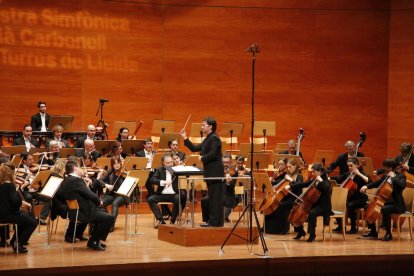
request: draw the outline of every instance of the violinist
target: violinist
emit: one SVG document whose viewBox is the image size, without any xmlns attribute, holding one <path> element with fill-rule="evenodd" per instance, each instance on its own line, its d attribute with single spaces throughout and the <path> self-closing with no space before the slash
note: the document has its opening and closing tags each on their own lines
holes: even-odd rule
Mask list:
<svg viewBox="0 0 414 276">
<path fill-rule="evenodd" d="M 171 155 L 164 155 L 161 160 L 163 166 L 156 170 L 151 178 L 150 182 L 153 184 L 158 186 L 154 194 L 148 197 L 147 201 L 154 215 L 157 220 L 157 224 L 155 227 L 157 229 L 159 224 L 165 224 L 165 222 L 161 212 L 157 205 L 158 202 L 173 202 L 173 207 L 170 224 L 175 224 L 177 217 L 179 213 L 179 197 L 181 198 L 181 206 L 184 207 L 186 200 L 186 196 L 184 192 L 179 196 L 178 181 L 178 177 L 174 176 L 171 168 L 174 164 Z"/>
<path fill-rule="evenodd" d="M 22 200 L 17 191 L 20 188 L 12 182 L 14 182 L 14 166 L 9 163 L 0 164 L 0 223 L 16 223 L 18 228 L 18 246 L 16 242 L 16 230 L 10 242 L 15 253 L 27 253 L 28 251 L 25 245 L 27 245 L 29 240 L 37 225 L 37 223 L 35 219 L 27 213 L 21 210 L 22 208 L 31 208 L 30 204 Z"/>
<path fill-rule="evenodd" d="M 171 151 L 172 154 L 175 154 L 179 156 L 181 160 L 184 160 L 186 155 L 185 154 L 184 152 L 178 151 L 179 144 L 177 139 L 173 139 L 168 141 L 168 146 Z"/>
<path fill-rule="evenodd" d="M 99 196 L 102 195 L 103 191 L 103 186 L 99 180 L 99 179 L 103 177 L 106 172 L 102 169 L 96 166 L 96 164 L 90 154 L 86 153 L 85 154 L 81 159 L 82 163 L 81 162 L 82 166 L 83 173 L 82 177 L 87 185 L 93 192 Z"/>
<path fill-rule="evenodd" d="M 89 154 L 94 162 L 96 162 L 97 158 L 101 157 L 102 155 L 101 153 L 95 150 L 95 147 L 94 140 L 88 139 L 87 138 L 84 142 L 84 148 L 77 150 L 75 153 L 76 156 L 81 158 L 82 157 L 86 154 Z"/>
<path fill-rule="evenodd" d="M 367 205 L 368 199 L 367 195 L 360 192 L 360 189 L 368 183 L 370 182 L 370 178 L 362 171 L 358 169 L 359 162 L 357 158 L 353 157 L 349 157 L 347 163 L 349 171 L 338 178 L 341 184 L 345 181 L 353 181 L 356 185 L 356 191 L 348 196 L 347 203 L 347 214 L 350 219 L 351 223 L 351 228 L 348 234 L 357 234 L 356 222 L 357 218 L 356 215 L 358 208 L 363 208 Z M 342 232 L 342 220 L 337 219 L 338 227 L 332 230 L 336 232 Z"/>
<path fill-rule="evenodd" d="M 122 143 L 118 141 L 117 141 L 113 143 L 112 147 L 111 152 L 108 157 L 119 157 L 119 159 L 121 159 L 122 164 L 124 160 L 127 156 L 127 155 L 124 151 L 123 153 Z"/>
<path fill-rule="evenodd" d="M 174 166 L 178 166 L 183 165 L 183 162 L 178 154 L 174 153 L 171 153 L 171 157 L 173 158 Z"/>
<path fill-rule="evenodd" d="M 235 165 L 232 165 L 232 158 L 230 154 L 225 154 L 222 158 L 223 161 L 225 178 L 223 181 L 224 201 L 224 217 L 226 222 L 230 222 L 229 217 L 233 208 L 237 206 L 240 201 L 240 197 L 236 197 L 235 192 L 236 179 L 232 179 L 232 177 L 238 177 L 238 173 L 235 169 Z M 206 222 L 208 221 L 208 200 L 202 200 L 202 207 L 204 201 L 204 205 L 203 216 L 207 213 L 207 217 L 202 220 Z M 207 202 L 207 207 L 206 205 Z"/>
<path fill-rule="evenodd" d="M 147 161 L 146 169 L 151 169 L 152 167 L 152 163 L 154 156 L 155 152 L 153 149 L 153 144 L 152 140 L 148 138 L 143 141 L 143 145 L 144 149 L 141 150 L 136 152 L 135 155 L 137 157 L 144 157 L 148 158 L 148 163 Z M 148 192 L 147 197 L 148 197 L 155 193 L 155 192 L 152 185 L 150 181 L 152 176 L 154 172 L 151 170 L 148 177 L 147 181 L 145 184 L 145 186 Z"/>
<path fill-rule="evenodd" d="M 39 221 L 40 225 L 46 225 L 46 220 L 50 210 L 50 199 L 40 195 L 37 190 L 35 190 L 31 187 L 31 183 L 35 176 L 35 174 L 33 174 L 39 170 L 38 164 L 37 167 L 34 162 L 33 155 L 26 153 L 21 153 L 21 172 L 24 172 L 23 178 L 22 176 L 20 188 L 24 197 L 26 201 L 30 203 L 32 207 L 31 213 L 34 218 L 34 199 L 38 200 L 43 202 L 43 206 L 41 210 L 40 215 Z"/>
<path fill-rule="evenodd" d="M 49 144 L 49 152 L 47 153 L 43 153 L 44 155 L 43 164 L 50 165 L 48 166 L 53 166 L 57 160 L 59 157 L 60 159 L 60 147 L 58 142 L 54 140 L 51 140 Z"/>
<path fill-rule="evenodd" d="M 328 179 L 326 174 L 325 169 L 322 164 L 314 163 L 311 168 L 315 178 L 312 180 L 294 185 L 294 188 L 302 188 L 307 187 L 311 185 L 316 185 L 316 189 L 320 192 L 320 196 L 312 207 L 309 213 L 308 220 L 308 232 L 310 235 L 306 242 L 313 242 L 316 237 L 315 231 L 318 216 L 323 216 L 323 222 L 325 226 L 329 224 L 330 215 L 333 214 L 332 211 L 330 191 L 330 183 Z M 303 228 L 303 225 L 298 227 L 298 235 L 293 239 L 297 240 L 306 235 L 306 233 Z"/>
<path fill-rule="evenodd" d="M 56 141 L 58 144 L 59 148 L 68 147 L 69 147 L 69 143 L 68 140 L 62 138 L 62 136 L 64 129 L 61 125 L 54 125 L 52 129 L 53 134 L 53 138 L 46 141 L 46 147 L 48 147 L 51 141 Z"/>
<path fill-rule="evenodd" d="M 122 184 L 126 176 L 126 174 L 123 169 L 121 160 L 119 155 L 115 156 L 111 157 L 111 169 L 103 177 L 98 179 L 102 188 L 106 188 L 106 191 L 102 199 L 103 204 L 103 208 L 106 209 L 108 205 L 112 205 L 112 214 L 115 219 L 114 224 L 110 230 L 113 231 L 118 214 L 119 210 L 119 207 L 125 206 L 129 202 L 129 198 L 120 195 L 114 194 L 119 188 Z"/>
<path fill-rule="evenodd" d="M 23 127 L 22 137 L 21 137 L 14 139 L 13 144 L 14 145 L 25 145 L 26 147 L 26 151 L 29 152 L 31 148 L 36 148 L 39 146 L 38 142 L 31 137 L 32 133 L 32 127 L 28 124 Z"/>
<path fill-rule="evenodd" d="M 250 170 L 246 167 L 245 161 L 245 157 L 240 155 L 239 155 L 237 156 L 236 157 L 236 167 L 235 169 L 239 177 L 240 176 L 246 176 L 251 174 Z"/>
<path fill-rule="evenodd" d="M 50 115 L 46 113 L 46 102 L 40 101 L 39 101 L 37 105 L 39 112 L 35 114 L 31 117 L 31 126 L 35 131 L 39 131 L 46 132 L 49 124 L 49 121 Z"/>
<path fill-rule="evenodd" d="M 289 233 L 289 226 L 288 217 L 296 198 L 290 193 L 284 197 L 275 211 L 269 215 L 265 215 L 265 226 L 266 233 L 275 234 L 279 234 L 283 235 Z M 297 186 L 303 182 L 303 176 L 299 172 L 299 166 L 296 160 L 292 158 L 288 159 L 286 164 L 284 164 L 284 159 L 281 160 L 286 167 L 285 172 L 281 174 L 279 178 L 279 182 L 283 180 L 287 180 L 291 183 L 284 188 L 287 190 L 291 190 L 294 194 L 299 195 L 302 189 Z M 295 228 L 296 232 L 301 229 L 298 229 Z"/>
<path fill-rule="evenodd" d="M 406 178 L 404 174 L 402 174 L 400 170 L 396 170 L 397 164 L 394 159 L 385 159 L 383 162 L 384 175 L 378 180 L 362 187 L 360 190 L 361 193 L 366 193 L 367 189 L 376 188 L 386 182 L 392 185 L 392 192 L 391 197 L 384 205 L 381 209 L 382 218 L 382 222 L 385 227 L 386 231 L 385 236 L 381 239 L 384 241 L 388 241 L 392 240 L 391 225 L 391 215 L 394 214 L 404 213 L 406 210 L 406 206 L 402 194 L 405 188 L 406 184 Z M 361 236 L 375 239 L 379 236 L 376 229 L 375 223 L 368 223 L 368 225 L 370 232 Z"/>
<path fill-rule="evenodd" d="M 345 144 L 346 152 L 342 154 L 338 155 L 337 159 L 328 166 L 327 171 L 329 173 L 331 173 L 335 168 L 339 167 L 339 176 L 340 176 L 348 172 L 349 172 L 349 167 L 348 169 L 347 161 L 349 157 L 365 157 L 364 153 L 360 152 L 361 151 L 356 152 L 356 146 L 354 142 L 352 141 L 347 141 Z M 330 177 L 333 179 L 337 180 L 338 184 L 339 183 L 338 178 L 339 177 Z"/>
</svg>

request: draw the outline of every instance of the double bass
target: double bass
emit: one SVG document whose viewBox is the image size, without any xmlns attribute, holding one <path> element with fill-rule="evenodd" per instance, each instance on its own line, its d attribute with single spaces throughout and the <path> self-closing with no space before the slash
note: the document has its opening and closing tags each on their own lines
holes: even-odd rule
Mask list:
<svg viewBox="0 0 414 276">
<path fill-rule="evenodd" d="M 304 223 L 307 219 L 309 215 L 310 210 L 320 197 L 321 193 L 317 188 L 318 182 L 316 177 L 312 182 L 302 194 L 297 198 L 291 211 L 288 218 L 289 223 L 293 224 L 294 226 L 298 227 Z"/>
</svg>

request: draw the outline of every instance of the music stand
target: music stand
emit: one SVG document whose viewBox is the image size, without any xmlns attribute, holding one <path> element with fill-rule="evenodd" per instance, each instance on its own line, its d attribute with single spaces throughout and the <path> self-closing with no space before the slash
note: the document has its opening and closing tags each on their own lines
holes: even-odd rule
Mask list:
<svg viewBox="0 0 414 276">
<path fill-rule="evenodd" d="M 168 152 L 158 152 L 153 155 L 153 158 L 151 166 L 152 169 L 156 169 L 162 166 L 162 162 L 161 161 L 162 157 L 168 154 Z"/>
<path fill-rule="evenodd" d="M 135 155 L 136 152 L 142 150 L 144 147 L 143 142 L 144 144 L 144 140 L 142 139 L 139 139 L 135 140 L 123 140 L 122 142 L 122 146 L 125 152 L 130 155 Z"/>
<path fill-rule="evenodd" d="M 316 163 L 320 163 L 325 167 L 331 163 L 334 159 L 334 151 L 332 150 L 317 150 L 312 164 Z"/>
<path fill-rule="evenodd" d="M 134 170 L 134 169 L 129 171 L 127 176 L 128 176 L 134 177 L 140 180 L 138 183 L 138 187 L 140 195 L 140 202 L 142 202 L 142 190 L 141 192 L 142 187 L 145 187 L 145 185 L 149 176 L 150 171 L 148 170 Z"/>
<path fill-rule="evenodd" d="M 25 145 L 18 145 L 16 146 L 1 146 L 1 150 L 6 153 L 12 156 L 16 154 L 20 154 L 27 151 Z"/>
<path fill-rule="evenodd" d="M 12 164 L 16 167 L 21 163 L 21 159 L 20 154 L 17 154 L 13 155 L 13 156 L 11 160 L 11 164 Z"/>
<path fill-rule="evenodd" d="M 146 168 L 148 161 L 149 158 L 143 157 L 126 157 L 126 159 L 124 161 L 125 166 L 124 169 L 128 171 L 131 170 L 136 170 L 140 169 L 142 170 L 146 169 Z M 141 178 L 140 178 L 141 180 L 143 179 Z"/>
<path fill-rule="evenodd" d="M 130 197 L 133 191 L 137 185 L 139 179 L 131 176 L 127 176 L 122 183 L 118 190 L 113 193 L 126 197 Z"/>
<path fill-rule="evenodd" d="M 177 140 L 179 144 L 180 142 L 181 135 L 178 133 L 161 133 L 159 142 L 158 149 L 169 149 L 168 142 L 175 139 L 176 140 Z"/>
<path fill-rule="evenodd" d="M 374 171 L 373 165 L 372 158 L 368 157 L 357 157 L 359 164 L 362 164 L 362 162 L 365 162 L 365 164 L 366 165 L 362 166 L 362 171 L 363 171 L 369 176 L 374 176 L 373 170 Z"/>
<path fill-rule="evenodd" d="M 61 125 L 65 131 L 67 131 L 72 128 L 71 127 L 73 122 L 74 116 L 72 115 L 51 115 L 49 118 L 49 129 L 53 128 L 56 125 Z"/>
<path fill-rule="evenodd" d="M 29 154 L 34 155 L 39 155 L 44 152 L 46 152 L 49 150 L 46 148 L 32 148 L 29 150 Z"/>
<path fill-rule="evenodd" d="M 117 138 L 120 129 L 122 128 L 126 128 L 128 129 L 130 133 L 134 131 L 137 125 L 137 122 L 131 121 L 115 121 L 114 123 L 114 127 L 112 132 Z"/>
<path fill-rule="evenodd" d="M 276 134 L 276 122 L 272 121 L 256 121 L 254 127 L 253 135 L 256 136 L 263 136 L 263 145 L 265 151 L 266 149 L 266 137 L 271 136 L 275 136 Z"/>
<path fill-rule="evenodd" d="M 175 128 L 175 120 L 155 120 L 154 119 L 152 128 L 151 133 L 155 134 L 168 133 L 173 133 Z"/>
<path fill-rule="evenodd" d="M 267 173 L 255 173 L 254 178 L 255 184 L 256 186 L 259 190 L 269 194 L 273 193 L 274 191 L 272 184 Z"/>
<path fill-rule="evenodd" d="M 199 160 L 200 155 L 188 155 L 184 162 L 184 165 L 187 166 L 192 166 L 200 168 L 203 168 L 203 165 L 201 160 Z"/>
<path fill-rule="evenodd" d="M 80 150 L 82 148 L 61 148 L 60 151 L 60 156 L 64 158 L 67 158 L 69 156 L 74 156 L 76 151 L 76 150 Z"/>
<path fill-rule="evenodd" d="M 51 174 L 51 171 L 49 170 L 44 170 L 46 171 L 41 171 L 37 173 L 31 184 L 31 185 L 33 189 L 38 190 L 44 186 L 47 182 L 48 179 Z"/>
<path fill-rule="evenodd" d="M 50 176 L 50 178 L 49 178 L 44 186 L 44 187 L 40 193 L 40 195 L 44 196 L 50 199 L 52 199 L 56 193 L 60 186 L 63 180 L 63 178 L 55 176 Z"/>
<path fill-rule="evenodd" d="M 202 123 L 192 123 L 191 126 L 190 133 L 189 137 L 193 137 L 195 138 L 199 137 L 201 141 L 200 143 L 201 143 L 204 137 L 203 138 L 203 133 L 201 127 L 202 127 Z"/>
<path fill-rule="evenodd" d="M 96 163 L 96 165 L 100 168 L 106 170 L 104 171 L 109 171 L 111 168 L 111 158 L 107 157 L 99 157 L 101 158 L 97 158 Z"/>
<path fill-rule="evenodd" d="M 249 143 L 241 143 L 240 146 L 240 152 L 239 150 L 240 155 L 245 156 L 245 157 L 250 154 L 251 150 L 251 144 Z M 256 152 L 261 152 L 261 148 L 260 150 L 261 145 L 259 144 L 253 144 L 253 151 Z"/>
<path fill-rule="evenodd" d="M 256 171 L 259 170 L 263 170 L 267 168 L 271 158 L 269 153 L 253 153 L 253 164 L 255 165 L 255 168 L 250 168 L 251 170 L 256 169 Z M 252 155 L 249 154 L 247 160 L 246 164 L 248 167 L 251 163 L 251 157 Z"/>
<path fill-rule="evenodd" d="M 230 151 L 232 151 L 233 139 L 233 137 L 240 137 L 242 133 L 244 127 L 244 123 L 236 123 L 224 122 L 221 129 L 220 134 L 220 136 L 226 137 L 230 137 Z"/>
<path fill-rule="evenodd" d="M 301 163 L 302 165 L 302 162 L 300 156 L 295 155 L 283 154 L 274 154 L 274 157 L 272 161 L 273 162 L 277 163 L 280 159 L 287 158 L 287 160 L 291 159 L 295 159 L 298 165 L 299 168 Z M 277 168 L 277 165 L 276 166 Z"/>
<path fill-rule="evenodd" d="M 277 152 L 288 150 L 288 143 L 277 143 L 276 146 L 275 150 L 274 148 L 275 153 L 279 153 Z"/>
<path fill-rule="evenodd" d="M 113 144 L 118 141 L 116 140 L 95 140 L 94 142 L 95 146 L 95 150 L 101 153 L 103 154 L 101 155 L 105 155 L 111 152 Z"/>
</svg>

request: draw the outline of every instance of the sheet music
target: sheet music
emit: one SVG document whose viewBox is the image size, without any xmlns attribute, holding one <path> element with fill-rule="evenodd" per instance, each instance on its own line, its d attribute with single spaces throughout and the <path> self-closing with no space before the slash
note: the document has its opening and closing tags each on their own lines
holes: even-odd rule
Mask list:
<svg viewBox="0 0 414 276">
<path fill-rule="evenodd" d="M 173 171 L 176 172 L 200 172 L 201 170 L 199 168 L 191 166 L 186 166 L 178 165 L 180 166 L 176 166 L 172 167 Z"/>
<path fill-rule="evenodd" d="M 130 193 L 134 188 L 136 184 L 137 180 L 136 178 L 128 176 L 129 177 L 126 177 L 119 189 L 114 193 L 125 196 L 130 196 Z"/>
<path fill-rule="evenodd" d="M 63 180 L 63 178 L 54 176 L 51 176 L 47 182 L 45 186 L 42 190 L 40 194 L 49 198 L 53 198 L 56 192 L 60 186 Z"/>
</svg>

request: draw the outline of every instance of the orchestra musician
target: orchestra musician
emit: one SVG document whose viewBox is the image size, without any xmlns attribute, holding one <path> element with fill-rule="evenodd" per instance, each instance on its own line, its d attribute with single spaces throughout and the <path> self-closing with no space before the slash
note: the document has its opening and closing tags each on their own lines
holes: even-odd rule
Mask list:
<svg viewBox="0 0 414 276">
<path fill-rule="evenodd" d="M 8 247 L 9 245 L 9 243 L 7 241 L 10 237 L 9 233 L 10 231 L 8 224 L 7 226 L 0 226 L 0 247 Z M 10 160 L 8 157 L 0 156 L 0 165 L 6 163 L 10 161 Z"/>
<path fill-rule="evenodd" d="M 117 141 L 112 144 L 112 148 L 110 154 L 109 153 L 108 157 L 119 157 L 122 163 L 127 156 L 127 155 L 124 151 L 123 153 L 122 143 L 118 141 Z"/>
<path fill-rule="evenodd" d="M 411 174 L 414 174 L 414 155 L 412 154 L 413 146 L 412 144 L 407 142 L 403 142 L 400 146 L 400 153 L 401 154 L 396 157 L 396 163 L 402 167 L 403 171 L 406 171 Z M 375 175 L 380 175 L 384 173 L 384 169 L 380 169 L 374 172 Z"/>
<path fill-rule="evenodd" d="M 232 158 L 230 154 L 226 154 L 222 157 L 224 168 L 225 178 L 223 181 L 223 185 L 224 207 L 224 218 L 226 222 L 230 222 L 229 216 L 230 216 L 232 209 L 236 207 L 241 200 L 240 196 L 236 197 L 235 192 L 235 187 L 237 180 L 231 177 L 238 177 L 238 173 L 235 168 L 235 165 L 232 165 Z M 202 220 L 206 222 L 208 221 L 208 205 L 206 209 L 206 206 L 203 211 L 203 215 L 207 214 L 206 218 Z M 203 208 L 203 200 L 208 204 L 208 201 L 203 198 L 201 202 Z"/>
<path fill-rule="evenodd" d="M 32 234 L 37 227 L 37 223 L 35 219 L 27 213 L 21 210 L 31 208 L 31 205 L 23 200 L 17 191 L 20 188 L 14 184 L 14 166 L 9 163 L 2 163 L 0 166 L 0 223 L 12 223 L 17 224 L 17 228 L 10 242 L 15 253 L 26 253 L 29 251 L 25 246 L 28 242 Z M 16 232 L 18 232 L 18 237 L 16 237 Z M 18 239 L 18 245 L 16 244 Z"/>
<path fill-rule="evenodd" d="M 297 149 L 296 141 L 294 140 L 289 140 L 288 143 L 288 149 L 283 151 L 280 151 L 279 154 L 285 154 L 292 155 L 296 155 Z M 302 153 L 303 152 L 299 152 L 299 156 L 304 164 L 306 165 L 306 161 L 305 163 Z"/>
<path fill-rule="evenodd" d="M 28 124 L 26 124 L 23 128 L 22 136 L 13 140 L 13 145 L 25 145 L 26 147 L 26 151 L 29 152 L 31 148 L 37 148 L 39 145 L 37 141 L 31 138 L 32 132 L 32 127 Z"/>
<path fill-rule="evenodd" d="M 356 234 L 357 232 L 356 222 L 357 218 L 357 211 L 359 208 L 363 208 L 367 205 L 368 199 L 367 195 L 360 192 L 360 189 L 368 183 L 371 182 L 370 178 L 362 171 L 358 169 L 359 162 L 357 158 L 353 157 L 349 157 L 347 163 L 349 171 L 338 178 L 339 184 L 348 179 L 348 176 L 357 186 L 356 191 L 348 197 L 347 204 L 347 214 L 350 219 L 351 223 L 351 228 L 348 234 Z M 342 232 L 342 227 L 343 227 L 341 219 L 337 219 L 338 227 L 331 231 L 338 232 Z"/>
<path fill-rule="evenodd" d="M 69 143 L 68 140 L 62 138 L 62 136 L 64 129 L 61 125 L 54 125 L 52 129 L 53 134 L 53 138 L 46 141 L 46 147 L 48 147 L 50 142 L 52 141 L 56 141 L 58 144 L 59 148 L 68 147 L 69 147 Z"/>
<path fill-rule="evenodd" d="M 147 161 L 146 169 L 151 169 L 152 167 L 152 163 L 154 156 L 155 151 L 153 149 L 153 142 L 149 137 L 148 139 L 144 139 L 143 144 L 143 149 L 136 152 L 135 155 L 137 157 L 144 157 L 148 158 L 148 163 Z M 150 172 L 147 180 L 145 186 L 148 192 L 147 197 L 148 197 L 155 193 L 155 192 L 152 185 L 150 181 L 152 176 L 154 172 L 151 170 Z"/>
<path fill-rule="evenodd" d="M 186 155 L 185 154 L 185 153 L 178 150 L 179 144 L 177 139 L 173 139 L 168 141 L 168 146 L 170 149 L 172 154 L 175 154 L 179 156 L 181 160 L 184 160 Z"/>
<path fill-rule="evenodd" d="M 39 101 L 37 105 L 39 112 L 35 114 L 31 117 L 31 122 L 30 124 L 34 131 L 39 131 L 46 132 L 48 129 L 50 115 L 46 113 L 46 102 L 40 101 Z"/>
<path fill-rule="evenodd" d="M 111 228 L 114 223 L 115 219 L 113 215 L 98 210 L 98 207 L 103 207 L 103 202 L 93 193 L 88 189 L 81 177 L 82 177 L 83 172 L 77 161 L 73 160 L 68 160 L 65 166 L 65 170 L 68 177 L 61 185 L 61 189 L 64 196 L 65 200 L 77 200 L 79 207 L 79 211 L 78 220 L 87 223 L 93 223 L 94 227 L 91 231 L 89 241 L 88 239 L 87 247 L 94 250 L 105 251 L 106 245 L 102 243 L 107 237 Z M 71 220 L 75 220 L 76 210 L 69 210 L 69 217 Z"/>
<path fill-rule="evenodd" d="M 118 135 L 116 139 L 117 141 L 122 142 L 123 140 L 127 140 L 131 138 L 129 135 L 129 129 L 125 127 L 121 127 L 123 128 L 120 128 Z"/>
<path fill-rule="evenodd" d="M 338 155 L 337 159 L 329 165 L 327 169 L 327 173 L 331 173 L 335 168 L 339 167 L 339 176 L 340 176 L 348 172 L 349 172 L 349 167 L 348 169 L 347 161 L 349 157 L 365 157 L 364 153 L 363 153 L 359 151 L 356 153 L 356 146 L 354 142 L 352 141 L 347 141 L 345 144 L 346 152 L 342 154 Z M 340 182 L 338 180 L 339 177 L 331 177 L 331 179 L 334 179 L 338 181 L 336 182 Z"/>
<path fill-rule="evenodd" d="M 102 199 L 103 203 L 103 208 L 106 209 L 108 205 L 112 205 L 112 214 L 115 219 L 114 224 L 110 230 L 113 231 L 118 214 L 119 207 L 125 206 L 126 204 L 130 202 L 129 198 L 120 195 L 114 194 L 119 188 L 122 184 L 126 175 L 124 170 L 123 172 L 121 157 L 120 155 L 116 155 L 111 157 L 111 169 L 103 177 L 99 179 L 101 186 L 106 188 L 106 192 Z"/>
<path fill-rule="evenodd" d="M 316 179 L 305 182 L 301 183 L 297 183 L 293 188 L 303 188 L 307 187 L 316 180 L 316 189 L 320 192 L 320 196 L 312 207 L 309 213 L 308 220 L 308 233 L 310 234 L 306 242 L 313 242 L 316 237 L 315 231 L 318 216 L 323 216 L 323 223 L 325 226 L 329 224 L 330 215 L 333 214 L 332 211 L 330 189 L 330 183 L 328 179 L 326 174 L 325 169 L 322 164 L 314 163 L 311 168 L 314 175 Z M 298 235 L 293 239 L 297 240 L 306 235 L 306 233 L 304 230 L 303 225 L 298 227 Z"/>
<path fill-rule="evenodd" d="M 96 135 L 96 127 L 93 125 L 91 124 L 87 126 L 87 128 L 86 135 L 82 137 L 78 138 L 75 144 L 75 148 L 83 148 L 84 146 L 84 142 L 89 139 L 90 140 L 94 141 L 95 140 L 100 140 L 101 138 L 97 136 Z"/>
<path fill-rule="evenodd" d="M 170 154 L 169 154 L 162 157 L 161 160 L 163 166 L 155 170 L 155 171 L 151 178 L 150 182 L 153 184 L 158 186 L 154 194 L 148 197 L 147 201 L 157 221 L 156 229 L 159 224 L 165 224 L 165 222 L 161 212 L 157 205 L 158 202 L 172 202 L 173 206 L 170 223 L 175 224 L 178 215 L 180 211 L 179 208 L 179 197 L 181 198 L 181 206 L 184 207 L 186 200 L 186 196 L 184 192 L 179 196 L 178 182 L 178 177 L 174 176 L 173 172 L 171 168 L 174 165 L 173 160 Z"/>
<path fill-rule="evenodd" d="M 60 147 L 58 142 L 54 140 L 53 140 L 49 142 L 49 152 L 41 153 L 44 155 L 43 164 L 46 164 L 50 166 L 50 167 L 54 165 L 58 158 L 60 158 Z"/>
<path fill-rule="evenodd" d="M 217 177 L 221 178 L 224 177 L 224 165 L 223 165 L 221 149 L 222 145 L 220 138 L 216 134 L 217 123 L 215 119 L 211 117 L 208 117 L 203 120 L 201 129 L 206 138 L 198 145 L 194 145 L 188 138 L 185 129 L 181 129 L 181 134 L 184 140 L 184 145 L 189 148 L 193 152 L 200 152 L 200 161 L 202 161 L 204 169 L 204 177 Z M 222 227 L 224 224 L 222 196 L 223 193 L 222 188 L 222 180 L 207 180 L 209 204 L 209 218 L 207 223 L 200 224 L 203 227 Z"/>
<path fill-rule="evenodd" d="M 275 234 L 279 234 L 284 235 L 289 232 L 289 226 L 288 217 L 296 198 L 292 194 L 287 194 L 281 201 L 279 205 L 275 211 L 269 215 L 265 215 L 265 229 L 266 233 Z M 290 191 L 297 195 L 300 195 L 302 189 L 298 186 L 303 182 L 303 176 L 299 172 L 299 166 L 296 160 L 292 158 L 287 160 L 284 158 L 278 161 L 280 172 L 279 176 L 271 183 L 278 183 L 283 180 L 287 180 L 291 183 L 284 187 L 287 190 L 292 190 Z M 295 231 L 297 232 L 301 229 L 295 227 Z"/>
<path fill-rule="evenodd" d="M 87 138 L 84 142 L 84 147 L 81 149 L 76 150 L 75 155 L 80 158 L 86 155 L 87 153 L 90 157 L 91 156 L 93 162 L 96 162 L 97 159 L 103 155 L 99 152 L 95 150 L 95 147 L 94 140 L 88 139 Z"/>
<path fill-rule="evenodd" d="M 376 188 L 385 182 L 387 182 L 392 185 L 392 191 L 391 198 L 387 201 L 381 209 L 382 218 L 382 222 L 386 229 L 386 233 L 382 239 L 384 241 L 388 241 L 392 240 L 391 225 L 391 215 L 394 214 L 404 213 L 406 211 L 406 207 L 402 193 L 405 188 L 406 184 L 406 179 L 405 175 L 401 173 L 401 169 L 397 169 L 397 164 L 395 159 L 385 159 L 383 162 L 383 169 L 384 173 L 382 177 L 376 181 L 369 184 L 363 186 L 360 190 L 361 193 L 365 193 L 367 189 Z M 376 228 L 375 223 L 368 223 L 368 225 L 370 232 L 362 235 L 363 237 L 375 239 L 379 237 Z"/>
</svg>

